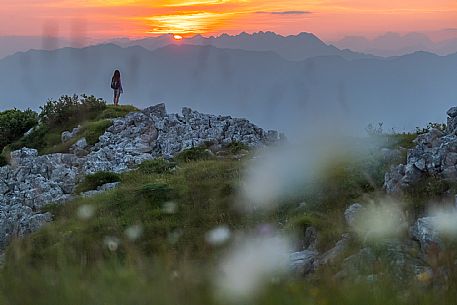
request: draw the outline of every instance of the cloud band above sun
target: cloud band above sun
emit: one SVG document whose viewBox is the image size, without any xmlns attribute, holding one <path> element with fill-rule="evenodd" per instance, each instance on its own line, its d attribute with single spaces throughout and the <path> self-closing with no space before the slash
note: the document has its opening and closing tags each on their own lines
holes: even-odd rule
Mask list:
<svg viewBox="0 0 457 305">
<path fill-rule="evenodd" d="M 383 1 L 361 0 L 216 0 L 38 0 L 2 0 L 2 10 L 0 10 L 0 35 L 43 35 L 43 28 L 52 24 L 57 36 L 84 35 L 92 37 L 118 37 L 123 36 L 136 37 L 169 33 L 177 33 L 182 35 L 230 33 L 265 31 L 274 31 L 281 34 L 295 34 L 301 32 L 312 32 L 322 37 L 344 34 L 372 34 L 389 31 L 405 32 L 412 31 L 430 31 L 445 28 L 457 28 L 457 0 L 387 0 Z"/>
</svg>

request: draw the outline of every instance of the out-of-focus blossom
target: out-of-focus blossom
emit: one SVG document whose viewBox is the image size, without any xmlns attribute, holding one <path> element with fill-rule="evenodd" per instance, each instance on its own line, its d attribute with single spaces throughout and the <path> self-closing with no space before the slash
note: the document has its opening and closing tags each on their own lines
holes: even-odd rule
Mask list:
<svg viewBox="0 0 457 305">
<path fill-rule="evenodd" d="M 229 240 L 231 236 L 231 232 L 229 228 L 226 226 L 219 226 L 208 232 L 207 233 L 205 238 L 207 242 L 209 244 L 217 246 L 223 244 L 228 240 Z"/>
<path fill-rule="evenodd" d="M 215 281 L 218 289 L 217 294 L 220 298 L 235 301 L 242 301 L 254 296 L 265 285 L 270 283 L 271 278 L 279 275 L 287 271 L 288 256 L 291 249 L 291 244 L 287 238 L 281 236 L 265 237 L 250 236 L 239 239 L 225 258 L 221 264 L 222 273 L 218 274 Z"/>
</svg>

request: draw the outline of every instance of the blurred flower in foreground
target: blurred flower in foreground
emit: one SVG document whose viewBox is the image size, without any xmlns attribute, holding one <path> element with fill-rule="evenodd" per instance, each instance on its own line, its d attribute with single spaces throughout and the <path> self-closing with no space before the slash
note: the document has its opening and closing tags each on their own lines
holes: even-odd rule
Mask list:
<svg viewBox="0 0 457 305">
<path fill-rule="evenodd" d="M 278 148 L 272 148 L 262 152 L 257 158 L 250 163 L 244 176 L 241 191 L 240 208 L 247 210 L 274 209 L 279 203 L 292 196 L 302 194 L 305 186 L 312 186 L 323 182 L 336 165 L 360 159 L 369 154 L 370 145 L 363 145 L 346 137 L 340 138 L 334 136 L 309 138 L 302 145 L 285 145 Z"/>
<path fill-rule="evenodd" d="M 226 226 L 219 226 L 208 232 L 207 233 L 205 238 L 206 238 L 207 243 L 217 246 L 223 244 L 228 240 L 230 239 L 231 233 L 230 229 Z"/>
<path fill-rule="evenodd" d="M 402 232 L 408 227 L 403 212 L 398 203 L 382 202 L 377 205 L 369 205 L 365 208 L 360 210 L 360 213 L 352 224 L 353 229 L 358 235 L 361 240 L 365 241 L 369 240 L 374 241 L 378 241 L 384 239 L 399 237 Z"/>
<path fill-rule="evenodd" d="M 287 271 L 288 256 L 291 249 L 291 244 L 288 239 L 280 236 L 268 237 L 251 237 L 241 238 L 221 263 L 222 274 L 216 275 L 217 294 L 220 298 L 235 301 L 239 301 L 252 297 L 265 285 L 269 284 L 271 278 Z"/>
<path fill-rule="evenodd" d="M 132 225 L 125 230 L 125 234 L 129 240 L 136 240 L 140 238 L 143 232 L 143 227 L 140 225 Z"/>
<path fill-rule="evenodd" d="M 118 249 L 119 245 L 120 242 L 118 238 L 110 236 L 106 236 L 104 240 L 104 244 L 110 251 L 114 252 Z"/>
<path fill-rule="evenodd" d="M 444 210 L 438 210 L 433 213 L 430 218 L 431 224 L 436 231 L 441 234 L 449 238 L 457 237 L 457 210 L 454 208 L 450 209 Z"/>
<path fill-rule="evenodd" d="M 162 207 L 162 212 L 166 214 L 172 214 L 176 213 L 177 209 L 177 204 L 174 202 L 171 201 L 164 203 Z"/>
<path fill-rule="evenodd" d="M 84 204 L 80 206 L 79 206 L 77 211 L 77 215 L 80 219 L 85 220 L 87 220 L 94 216 L 95 212 L 95 207 L 92 205 L 88 204 Z"/>
</svg>

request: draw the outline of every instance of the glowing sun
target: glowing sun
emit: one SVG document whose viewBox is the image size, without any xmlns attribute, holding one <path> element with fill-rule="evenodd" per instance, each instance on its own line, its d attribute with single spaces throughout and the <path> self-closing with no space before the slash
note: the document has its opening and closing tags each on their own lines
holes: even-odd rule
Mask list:
<svg viewBox="0 0 457 305">
<path fill-rule="evenodd" d="M 174 37 L 173 38 L 176 40 L 178 40 L 178 41 L 183 39 L 184 38 L 180 35 L 176 34 L 172 36 Z"/>
</svg>

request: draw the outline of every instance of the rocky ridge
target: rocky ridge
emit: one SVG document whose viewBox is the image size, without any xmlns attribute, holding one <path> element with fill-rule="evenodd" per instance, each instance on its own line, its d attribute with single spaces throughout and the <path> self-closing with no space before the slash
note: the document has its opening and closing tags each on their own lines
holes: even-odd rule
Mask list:
<svg viewBox="0 0 457 305">
<path fill-rule="evenodd" d="M 408 187 L 413 185 L 425 177 L 430 176 L 453 181 L 457 180 L 457 107 L 453 107 L 447 112 L 448 118 L 447 129 L 443 131 L 433 128 L 426 133 L 418 136 L 414 141 L 416 145 L 414 148 L 408 150 L 406 164 L 401 164 L 393 168 L 386 173 L 384 187 L 388 194 L 392 194 L 399 193 Z"/>
<path fill-rule="evenodd" d="M 11 153 L 11 164 L 0 168 L 0 250 L 4 248 L 11 239 L 34 231 L 53 218 L 51 214 L 39 212 L 45 204 L 64 202 L 72 198 L 75 187 L 85 175 L 101 171 L 124 172 L 134 168 L 144 161 L 159 157 L 170 158 L 186 149 L 206 144 L 215 152 L 224 145 L 237 141 L 255 149 L 276 142 L 281 138 L 276 131 L 265 131 L 244 119 L 239 119 L 228 116 L 218 116 L 200 113 L 184 107 L 181 114 L 167 114 L 164 103 L 147 108 L 140 112 L 130 113 L 126 117 L 114 119 L 113 123 L 99 139 L 98 143 L 91 147 L 83 137 L 70 148 L 71 153 L 61 153 L 39 156 L 35 149 L 24 148 Z M 71 132 L 63 132 L 61 141 L 66 142 L 77 135 L 78 127 Z M 108 189 L 112 186 L 98 190 Z"/>
<path fill-rule="evenodd" d="M 431 128 L 428 132 L 421 134 L 414 140 L 415 146 L 407 151 L 407 162 L 393 167 L 385 174 L 384 187 L 387 194 L 394 197 L 403 193 L 407 188 L 416 186 L 419 182 L 430 177 L 440 180 L 452 182 L 457 181 L 457 107 L 452 107 L 447 113 L 448 117 L 446 130 Z M 407 235 L 402 238 L 395 238 L 383 240 L 378 246 L 384 247 L 385 255 L 388 259 L 387 263 L 391 266 L 397 279 L 402 280 L 408 275 L 412 275 L 419 279 L 429 279 L 444 270 L 433 270 L 433 256 L 446 248 L 442 235 L 436 225 L 444 221 L 455 223 L 451 218 L 457 216 L 457 195 L 454 209 L 444 220 L 438 216 L 429 216 L 412 219 L 408 226 Z M 319 253 L 314 245 L 319 242 L 319 233 L 309 234 L 316 231 L 313 227 L 308 227 L 303 237 L 304 242 L 301 251 L 290 254 L 290 268 L 302 275 L 308 275 L 338 259 L 341 263 L 341 269 L 335 276 L 355 275 L 365 281 L 376 281 L 376 274 L 370 274 L 371 270 L 364 270 L 368 266 L 372 265 L 380 259 L 370 246 L 365 246 L 348 257 L 345 252 L 354 236 L 354 226 L 365 210 L 366 206 L 355 203 L 348 206 L 344 214 L 347 230 L 333 248 L 323 253 Z M 309 241 L 311 235 L 313 241 Z"/>
</svg>

